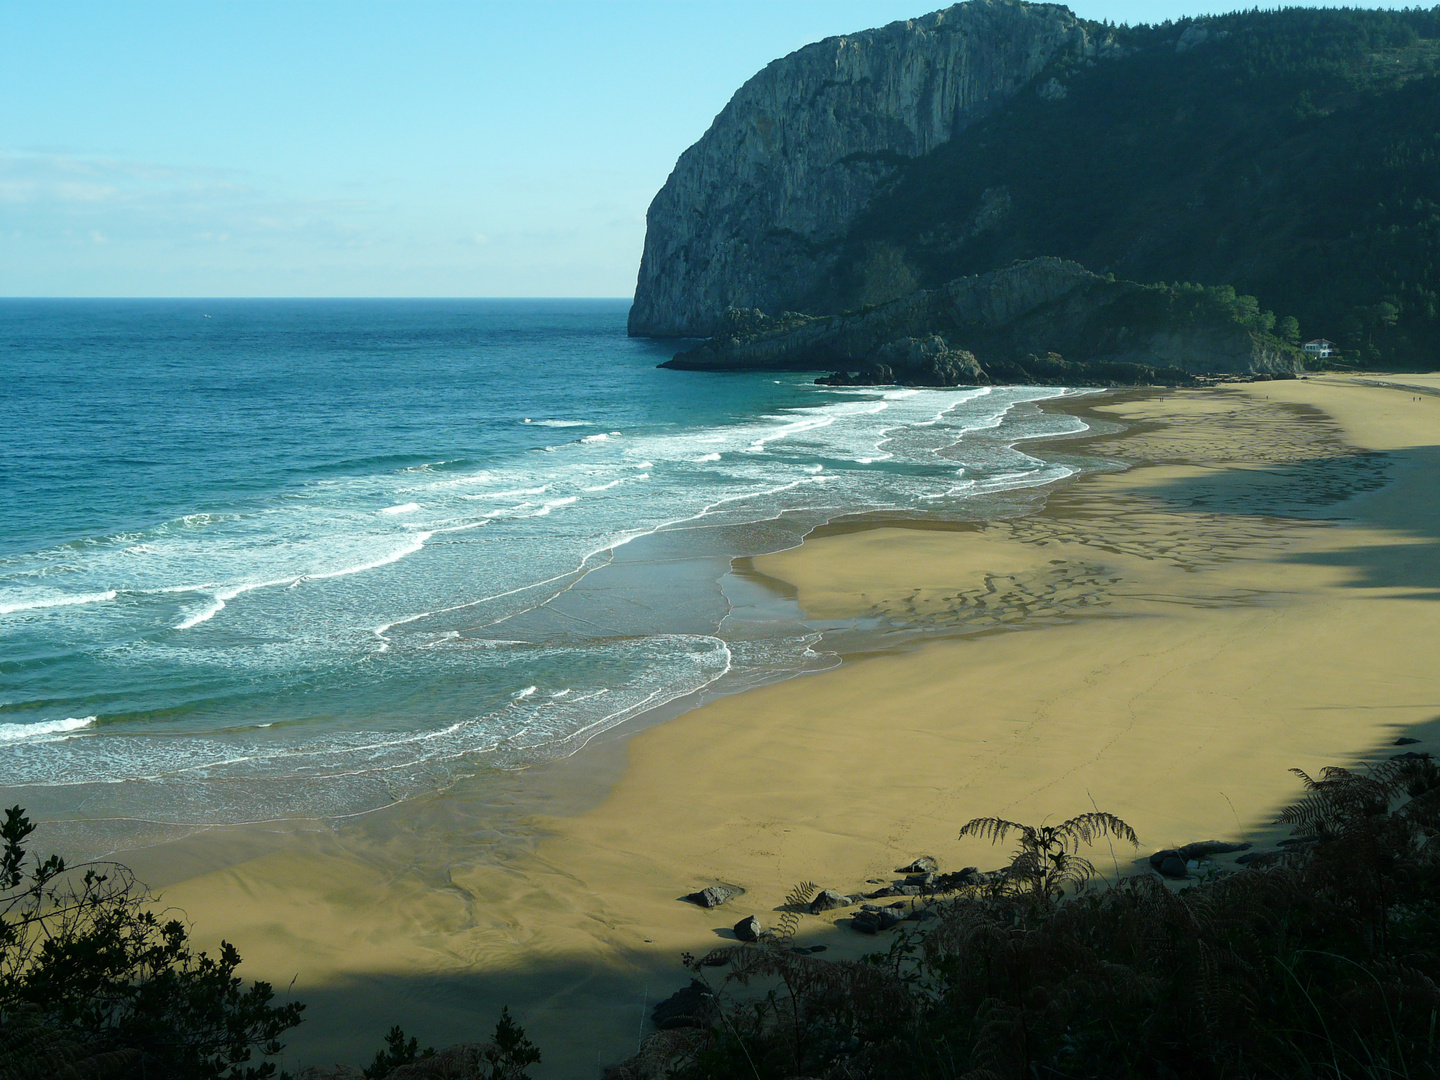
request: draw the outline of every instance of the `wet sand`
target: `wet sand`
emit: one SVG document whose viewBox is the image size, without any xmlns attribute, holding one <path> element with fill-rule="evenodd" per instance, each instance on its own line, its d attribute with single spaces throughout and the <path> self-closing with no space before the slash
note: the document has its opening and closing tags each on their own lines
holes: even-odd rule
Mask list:
<svg viewBox="0 0 1440 1080">
<path fill-rule="evenodd" d="M 925 852 L 951 867 L 1000 865 L 1004 851 L 956 838 L 960 823 L 983 814 L 1036 822 L 1099 808 L 1122 815 L 1140 834 L 1143 848 L 1097 852 L 1096 862 L 1113 873 L 1157 848 L 1204 838 L 1275 840 L 1274 812 L 1299 790 L 1287 771 L 1388 755 L 1401 734 L 1440 750 L 1440 690 L 1432 657 L 1440 626 L 1440 377 L 1333 377 L 1192 391 L 1135 392 L 1090 399 L 1094 414 L 1128 424 L 1126 432 L 1064 447 L 1116 461 L 1116 467 L 1058 487 L 1038 515 L 946 530 L 874 522 L 831 526 L 793 550 L 753 560 L 755 572 L 795 590 L 806 614 L 818 620 L 871 619 L 920 644 L 848 657 L 839 668 L 738 694 L 510 780 L 464 786 L 338 827 L 224 829 L 134 854 L 130 861 L 191 918 L 202 943 L 226 937 L 241 949 L 249 975 L 270 979 L 312 1005 L 285 1064 L 367 1060 L 392 1022 L 434 1044 L 484 1036 L 506 1002 L 546 1054 L 537 1077 L 589 1077 L 634 1049 L 647 1006 L 687 980 L 677 956 L 721 944 L 742 915 L 770 922 L 789 887 L 804 878 L 849 892 Z M 801 934 L 841 955 L 878 944 L 836 925 L 844 912 L 807 919 Z M 681 894 L 717 881 L 743 885 L 748 893 L 715 912 L 677 901 Z M 484 830 L 502 808 L 525 826 L 499 845 Z"/>
</svg>

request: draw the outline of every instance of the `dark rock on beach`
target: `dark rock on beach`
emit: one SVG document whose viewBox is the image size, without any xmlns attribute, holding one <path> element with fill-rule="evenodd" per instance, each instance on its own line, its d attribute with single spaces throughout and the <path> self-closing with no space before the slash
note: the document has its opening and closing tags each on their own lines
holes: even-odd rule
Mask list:
<svg viewBox="0 0 1440 1080">
<path fill-rule="evenodd" d="M 762 924 L 753 915 L 743 919 L 736 923 L 733 929 L 736 938 L 742 942 L 753 943 L 757 942 L 764 931 Z"/>
<path fill-rule="evenodd" d="M 1163 876 L 1173 878 L 1183 878 L 1188 876 L 1187 860 L 1181 857 L 1178 851 L 1172 849 L 1155 853 L 1149 860 L 1151 867 Z"/>
<path fill-rule="evenodd" d="M 823 889 L 808 905 L 809 914 L 817 914 L 827 911 L 851 906 L 859 901 L 855 898 L 830 889 Z"/>
<path fill-rule="evenodd" d="M 1247 842 L 1239 843 L 1223 842 L 1211 840 L 1187 844 L 1178 849 L 1178 853 L 1181 858 L 1188 861 L 1215 855 L 1249 850 L 1252 845 Z"/>
<path fill-rule="evenodd" d="M 984 884 L 990 879 L 990 875 L 982 874 L 977 867 L 964 867 L 960 870 L 937 875 L 936 879 L 932 887 L 932 891 L 940 892 L 951 891 L 964 887 Z"/>
<path fill-rule="evenodd" d="M 1149 856 L 1149 865 L 1157 872 L 1166 877 L 1179 878 L 1187 877 L 1189 873 L 1189 863 L 1210 856 L 1248 850 L 1251 846 L 1248 842 L 1242 843 L 1223 842 L 1211 840 L 1189 843 L 1177 849 L 1164 849 Z"/>
<path fill-rule="evenodd" d="M 720 906 L 736 897 L 744 894 L 745 890 L 738 886 L 720 884 L 707 887 L 697 892 L 687 895 L 684 899 L 705 908 L 714 908 Z"/>
<path fill-rule="evenodd" d="M 872 900 L 892 897 L 907 896 L 919 896 L 924 890 L 919 885 L 890 885 L 866 894 L 863 898 Z"/>
<path fill-rule="evenodd" d="M 908 914 L 904 903 L 884 907 L 866 904 L 852 918 L 851 925 L 858 933 L 875 934 L 881 931 L 890 929 L 906 919 Z"/>
<path fill-rule="evenodd" d="M 907 866 L 896 868 L 895 873 L 900 874 L 919 874 L 932 873 L 938 871 L 938 863 L 936 859 L 928 855 L 918 857 Z"/>
</svg>

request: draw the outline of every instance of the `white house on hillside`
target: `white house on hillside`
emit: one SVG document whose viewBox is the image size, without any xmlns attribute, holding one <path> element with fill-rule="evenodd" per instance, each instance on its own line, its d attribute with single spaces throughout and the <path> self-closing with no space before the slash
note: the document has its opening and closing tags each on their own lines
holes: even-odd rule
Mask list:
<svg viewBox="0 0 1440 1080">
<path fill-rule="evenodd" d="M 1303 351 L 1307 356 L 1319 358 L 1329 358 L 1336 350 L 1335 343 L 1322 338 L 1306 342 L 1302 347 Z"/>
</svg>

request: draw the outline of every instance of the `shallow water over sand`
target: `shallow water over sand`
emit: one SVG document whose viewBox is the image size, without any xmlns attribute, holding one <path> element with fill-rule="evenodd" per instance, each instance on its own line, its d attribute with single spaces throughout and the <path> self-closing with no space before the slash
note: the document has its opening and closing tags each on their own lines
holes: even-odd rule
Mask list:
<svg viewBox="0 0 1440 1080">
<path fill-rule="evenodd" d="M 354 814 L 451 783 L 456 776 L 569 754 L 602 731 L 698 692 L 770 681 L 834 662 L 814 649 L 820 630 L 730 572 L 732 558 L 792 546 L 808 529 L 841 514 L 875 511 L 984 518 L 1021 492 L 1073 471 L 1013 449 L 1015 441 L 1081 430 L 1080 421 L 1036 408 L 1055 389 L 831 390 L 796 375 L 709 376 L 655 370 L 670 348 L 625 338 L 622 302 L 204 302 L 6 302 L 0 370 L 8 389 L 0 408 L 9 440 L 0 481 L 0 768 L 10 797 L 49 817 L 197 824 Z"/>
</svg>

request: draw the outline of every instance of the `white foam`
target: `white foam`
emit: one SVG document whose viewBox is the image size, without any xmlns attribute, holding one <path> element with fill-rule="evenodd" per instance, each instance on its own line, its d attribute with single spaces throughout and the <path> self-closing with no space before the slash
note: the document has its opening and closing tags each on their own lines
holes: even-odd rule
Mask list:
<svg viewBox="0 0 1440 1080">
<path fill-rule="evenodd" d="M 284 585 L 292 586 L 301 582 L 304 578 L 288 578 L 276 580 L 246 584 L 218 589 L 214 592 L 210 603 L 188 616 L 175 626 L 175 630 L 187 630 L 208 621 L 226 607 L 227 602 L 247 592 L 262 588 Z M 182 591 L 196 591 L 189 588 Z"/>
<path fill-rule="evenodd" d="M 28 724 L 8 723 L 0 724 L 0 743 L 12 743 L 52 735 L 58 735 L 80 730 L 92 724 L 98 719 L 95 715 L 81 718 L 68 718 L 63 720 L 45 721 Z"/>
<path fill-rule="evenodd" d="M 544 505 L 546 509 L 570 505 L 575 503 L 579 500 L 577 496 L 569 496 L 547 501 Z"/>
<path fill-rule="evenodd" d="M 293 587 L 307 581 L 339 578 L 372 570 L 398 561 L 422 549 L 427 541 L 434 535 L 433 531 L 416 532 L 405 545 L 382 557 L 363 563 L 330 571 L 318 572 L 280 579 L 237 585 L 218 589 L 213 593 L 211 602 L 188 616 L 175 626 L 175 630 L 187 630 L 209 621 L 227 606 L 227 602 L 243 594 L 260 589 L 280 586 Z M 187 587 L 184 591 L 193 591 Z"/>
<path fill-rule="evenodd" d="M 801 433 L 832 425 L 837 417 L 828 415 L 806 417 L 781 426 L 776 429 L 753 440 L 745 450 L 754 453 L 763 452 L 768 443 L 788 438 Z M 881 403 L 877 408 L 885 408 Z"/>
<path fill-rule="evenodd" d="M 361 564 L 323 573 L 314 573 L 307 576 L 311 579 L 331 579 L 361 573 L 394 563 L 421 550 L 429 539 L 434 535 L 433 531 L 416 532 L 407 544 L 380 558 Z"/>
<path fill-rule="evenodd" d="M 607 441 L 611 435 L 604 433 L 599 433 L 593 435 L 585 436 L 578 440 L 582 444 L 592 444 Z"/>
<path fill-rule="evenodd" d="M 525 417 L 524 424 L 556 428 L 567 428 L 583 426 L 590 426 L 590 422 L 582 420 L 548 419 L 535 420 Z"/>
<path fill-rule="evenodd" d="M 711 452 L 700 457 L 694 460 L 698 463 L 717 461 L 721 459 L 721 454 L 717 452 Z"/>
<path fill-rule="evenodd" d="M 420 504 L 413 502 L 409 502 L 403 504 L 382 508 L 379 513 L 387 515 L 394 515 L 410 513 L 420 510 Z"/>
<path fill-rule="evenodd" d="M 607 483 L 588 487 L 582 489 L 586 492 L 598 492 L 611 489 L 623 482 L 620 478 Z"/>
<path fill-rule="evenodd" d="M 534 695 L 537 691 L 537 686 L 531 685 L 511 695 L 514 701 L 524 700 Z"/>
<path fill-rule="evenodd" d="M 530 495 L 540 494 L 546 491 L 549 485 L 542 485 L 537 487 L 481 493 L 462 497 L 474 500 L 522 497 Z"/>
<path fill-rule="evenodd" d="M 117 591 L 112 589 L 103 592 L 84 594 L 75 594 L 7 602 L 0 602 L 0 615 L 58 607 L 63 607 L 103 602 L 116 599 Z"/>
</svg>

